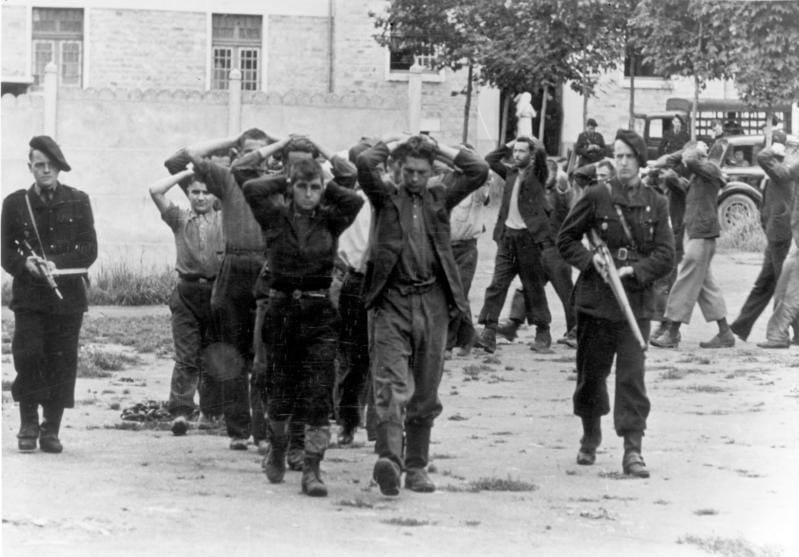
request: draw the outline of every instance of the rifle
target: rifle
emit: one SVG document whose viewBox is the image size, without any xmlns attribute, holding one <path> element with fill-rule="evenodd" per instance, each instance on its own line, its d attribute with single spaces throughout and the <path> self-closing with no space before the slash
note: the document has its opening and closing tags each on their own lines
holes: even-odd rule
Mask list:
<svg viewBox="0 0 799 557">
<path fill-rule="evenodd" d="M 642 351 L 646 351 L 647 345 L 638 326 L 637 321 L 633 312 L 610 251 L 606 244 L 595 230 L 591 228 L 590 235 L 590 240 L 595 252 L 601 256 L 605 263 L 604 267 L 605 271 L 601 273 L 603 279 L 610 287 L 618 303 L 624 314 L 629 326 L 640 346 Z"/>
<path fill-rule="evenodd" d="M 38 259 L 36 265 L 40 272 L 44 277 L 46 281 L 59 299 L 63 301 L 63 297 L 54 279 L 53 274 L 47 264 L 47 260 Z M 33 256 L 37 255 L 27 240 L 22 240 L 21 244 L 17 239 L 16 244 L 26 250 Z"/>
</svg>

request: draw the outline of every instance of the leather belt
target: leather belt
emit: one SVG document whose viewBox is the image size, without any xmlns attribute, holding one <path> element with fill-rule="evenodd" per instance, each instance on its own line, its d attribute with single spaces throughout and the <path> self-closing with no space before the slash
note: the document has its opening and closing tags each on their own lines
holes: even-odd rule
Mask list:
<svg viewBox="0 0 799 557">
<path fill-rule="evenodd" d="M 634 250 L 630 248 L 625 247 L 621 247 L 611 252 L 612 257 L 616 260 L 621 261 L 637 261 L 639 258 L 638 253 Z"/>
<path fill-rule="evenodd" d="M 275 298 L 285 298 L 290 297 L 296 300 L 303 298 L 323 299 L 329 297 L 329 292 L 327 289 L 307 290 L 302 290 L 298 289 L 294 290 L 283 290 L 269 289 L 269 296 Z"/>
<path fill-rule="evenodd" d="M 203 284 L 206 283 L 213 283 L 216 277 L 209 277 L 211 278 L 196 275 L 184 274 L 183 275 L 179 275 L 179 277 L 182 281 L 191 282 L 195 282 Z"/>
</svg>

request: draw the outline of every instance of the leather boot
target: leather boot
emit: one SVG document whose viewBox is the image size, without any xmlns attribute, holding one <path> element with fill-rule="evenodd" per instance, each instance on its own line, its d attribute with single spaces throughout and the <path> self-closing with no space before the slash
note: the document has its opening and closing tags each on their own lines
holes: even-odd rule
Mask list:
<svg viewBox="0 0 799 557">
<path fill-rule="evenodd" d="M 42 451 L 50 453 L 62 453 L 63 447 L 58 437 L 61 422 L 64 410 L 63 406 L 51 403 L 43 404 L 43 420 L 40 430 L 39 444 Z"/>
<path fill-rule="evenodd" d="M 624 446 L 623 469 L 624 474 L 639 478 L 649 478 L 650 474 L 641 455 L 642 439 L 643 435 L 643 431 L 629 431 L 624 433 Z"/>
<path fill-rule="evenodd" d="M 373 470 L 373 477 L 377 483 L 382 494 L 391 496 L 399 494 L 401 474 L 401 469 L 403 462 L 403 433 L 401 425 L 393 422 L 383 422 L 377 425 L 375 451 L 379 456 Z"/>
<path fill-rule="evenodd" d="M 495 327 L 486 326 L 476 340 L 475 345 L 482 348 L 489 353 L 494 353 L 496 350 L 496 331 Z"/>
<path fill-rule="evenodd" d="M 328 495 L 327 488 L 321 478 L 320 467 L 320 463 L 329 444 L 330 438 L 330 430 L 329 426 L 311 426 L 305 425 L 305 456 L 303 462 L 303 470 L 301 483 L 303 493 L 313 497 L 323 497 Z"/>
<path fill-rule="evenodd" d="M 502 336 L 511 343 L 517 338 L 517 332 L 520 327 L 522 323 L 516 320 L 512 319 L 508 319 L 499 323 L 496 330 L 496 333 Z"/>
<path fill-rule="evenodd" d="M 405 461 L 406 469 L 405 488 L 417 492 L 430 493 L 435 491 L 435 485 L 430 479 L 426 469 L 429 458 L 429 450 L 431 427 L 427 425 L 417 424 L 406 424 L 406 452 Z"/>
<path fill-rule="evenodd" d="M 286 469 L 286 451 L 288 444 L 288 421 L 278 421 L 270 419 L 268 423 L 270 442 L 269 450 L 262 463 L 262 467 L 268 479 L 272 483 L 279 483 L 283 481 Z"/>
<path fill-rule="evenodd" d="M 580 441 L 580 448 L 577 457 L 577 464 L 582 465 L 593 465 L 596 459 L 596 450 L 601 443 L 602 438 L 601 429 L 601 417 L 582 417 L 583 431 L 583 435 Z"/>
<path fill-rule="evenodd" d="M 17 436 L 18 440 L 18 449 L 22 452 L 30 452 L 35 450 L 37 446 L 37 441 L 40 431 L 39 423 L 38 404 L 34 402 L 26 401 L 20 401 L 19 405 L 20 413 L 20 429 Z"/>
<path fill-rule="evenodd" d="M 289 423 L 289 441 L 287 459 L 288 468 L 293 471 L 300 471 L 303 469 L 305 438 L 305 425 L 303 421 L 292 419 Z"/>
</svg>

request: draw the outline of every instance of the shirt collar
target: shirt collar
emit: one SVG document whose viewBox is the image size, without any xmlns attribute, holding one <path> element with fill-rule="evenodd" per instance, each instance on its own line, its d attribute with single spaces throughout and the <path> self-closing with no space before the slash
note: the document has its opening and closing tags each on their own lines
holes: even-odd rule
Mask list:
<svg viewBox="0 0 799 557">
<path fill-rule="evenodd" d="M 34 189 L 35 193 L 41 198 L 44 199 L 44 190 L 36 183 L 34 183 Z M 55 196 L 57 191 L 58 191 L 59 184 L 57 181 L 55 185 L 51 190 L 48 191 L 52 192 L 52 196 L 54 197 Z"/>
</svg>

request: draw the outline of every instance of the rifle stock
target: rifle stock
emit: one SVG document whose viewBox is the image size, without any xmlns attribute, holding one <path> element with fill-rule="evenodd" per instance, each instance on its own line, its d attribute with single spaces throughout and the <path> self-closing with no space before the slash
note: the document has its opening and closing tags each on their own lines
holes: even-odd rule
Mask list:
<svg viewBox="0 0 799 557">
<path fill-rule="evenodd" d="M 610 251 L 605 243 L 600 237 L 596 231 L 592 229 L 590 232 L 590 240 L 596 251 L 603 259 L 605 263 L 605 271 L 601 276 L 610 287 L 618 303 L 624 314 L 629 326 L 642 350 L 646 352 L 647 344 L 639 328 L 634 314 L 623 286 Z"/>
</svg>

